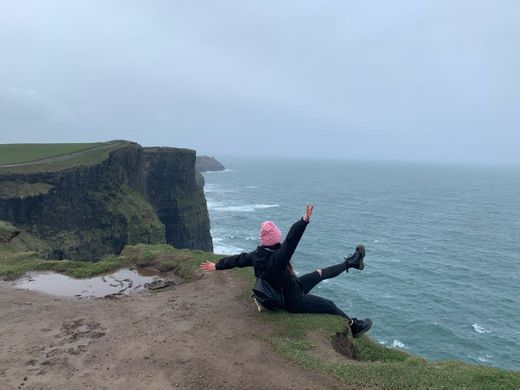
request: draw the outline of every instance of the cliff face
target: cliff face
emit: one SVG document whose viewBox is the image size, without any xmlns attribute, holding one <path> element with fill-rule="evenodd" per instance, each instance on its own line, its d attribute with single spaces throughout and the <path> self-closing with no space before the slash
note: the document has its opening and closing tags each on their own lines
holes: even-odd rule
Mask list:
<svg viewBox="0 0 520 390">
<path fill-rule="evenodd" d="M 198 172 L 215 171 L 221 171 L 225 170 L 225 167 L 218 161 L 213 157 L 205 156 L 197 156 L 196 159 L 196 163 L 195 168 Z"/>
<path fill-rule="evenodd" d="M 165 227 L 165 237 L 167 242 L 179 248 L 200 249 L 208 251 L 213 251 L 212 241 L 209 231 L 209 219 L 206 202 L 203 190 L 203 181 L 195 170 L 195 152 L 191 150 L 170 148 L 144 148 L 144 159 L 143 174 L 146 190 L 146 198 L 156 211 L 159 218 Z"/>
<path fill-rule="evenodd" d="M 179 248 L 212 250 L 207 209 L 202 187 L 198 186 L 194 169 L 195 151 L 171 148 L 163 149 L 143 149 L 140 145 L 128 142 L 110 153 L 107 158 L 94 165 L 73 167 L 58 171 L 17 174 L 0 172 L 0 220 L 5 220 L 48 243 L 52 251 L 45 255 L 50 258 L 95 260 L 108 253 L 119 253 L 126 244 L 145 243 L 169 243 Z"/>
</svg>

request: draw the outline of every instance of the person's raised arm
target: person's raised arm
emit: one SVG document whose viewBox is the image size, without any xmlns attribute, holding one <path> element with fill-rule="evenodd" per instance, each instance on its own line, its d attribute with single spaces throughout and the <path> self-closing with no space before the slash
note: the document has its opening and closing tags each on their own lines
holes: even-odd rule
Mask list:
<svg viewBox="0 0 520 390">
<path fill-rule="evenodd" d="M 311 205 L 307 205 L 306 210 L 303 217 L 295 223 L 293 224 L 279 250 L 275 252 L 274 262 L 277 266 L 281 268 L 285 268 L 289 262 L 309 222 L 313 211 L 314 206 L 310 204 Z"/>
<path fill-rule="evenodd" d="M 207 261 L 200 264 L 200 268 L 204 271 L 215 271 L 216 269 L 215 263 L 213 262 Z"/>
<path fill-rule="evenodd" d="M 227 256 L 221 259 L 216 263 L 211 262 L 207 261 L 201 264 L 200 263 L 200 268 L 205 271 L 209 271 L 222 270 L 229 269 L 237 267 L 247 267 L 253 265 L 252 259 L 249 253 L 242 253 L 237 255 Z"/>
<path fill-rule="evenodd" d="M 303 217 L 303 220 L 308 223 L 309 222 L 312 215 L 313 210 L 314 206 L 311 204 L 310 204 L 306 206 L 306 210 Z"/>
</svg>

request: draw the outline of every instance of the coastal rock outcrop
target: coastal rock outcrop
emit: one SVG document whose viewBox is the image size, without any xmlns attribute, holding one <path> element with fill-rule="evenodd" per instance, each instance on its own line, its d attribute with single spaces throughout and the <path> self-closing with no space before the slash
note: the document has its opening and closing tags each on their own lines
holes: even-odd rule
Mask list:
<svg viewBox="0 0 520 390">
<path fill-rule="evenodd" d="M 196 159 L 196 163 L 195 167 L 198 172 L 215 171 L 221 171 L 225 170 L 225 169 L 224 165 L 223 165 L 213 157 L 205 156 L 197 156 Z"/>
<path fill-rule="evenodd" d="M 118 254 L 126 244 L 147 243 L 168 243 L 180 248 L 212 250 L 208 212 L 199 173 L 195 172 L 195 151 L 175 148 L 144 148 L 135 143 L 124 141 L 113 147 L 94 163 L 84 156 L 77 157 L 78 163 L 56 170 L 50 164 L 49 169 L 43 169 L 36 164 L 15 169 L 0 167 L 0 220 L 5 220 L 47 243 L 52 250 L 46 256 L 50 258 L 65 259 L 97 260 L 104 255 L 112 253 Z"/>
</svg>

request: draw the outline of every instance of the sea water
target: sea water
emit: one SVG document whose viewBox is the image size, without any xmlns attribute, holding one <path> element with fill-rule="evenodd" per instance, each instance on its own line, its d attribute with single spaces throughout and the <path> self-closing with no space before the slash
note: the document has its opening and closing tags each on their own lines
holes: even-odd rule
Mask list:
<svg viewBox="0 0 520 390">
<path fill-rule="evenodd" d="M 311 292 L 333 300 L 350 317 L 371 318 L 374 323 L 370 335 L 385 346 L 402 349 L 433 360 L 452 359 L 516 370 L 520 370 L 520 167 L 504 167 L 437 166 L 422 164 L 239 158 L 220 158 L 227 171 L 205 173 L 205 191 L 210 215 L 215 253 L 231 254 L 254 250 L 258 244 L 259 224 L 265 220 L 272 220 L 286 233 L 293 222 L 302 216 L 307 202 L 316 205 L 312 219 L 291 261 L 299 275 L 342 261 L 360 242 L 366 246 L 365 271 L 354 270 L 321 283 Z"/>
</svg>

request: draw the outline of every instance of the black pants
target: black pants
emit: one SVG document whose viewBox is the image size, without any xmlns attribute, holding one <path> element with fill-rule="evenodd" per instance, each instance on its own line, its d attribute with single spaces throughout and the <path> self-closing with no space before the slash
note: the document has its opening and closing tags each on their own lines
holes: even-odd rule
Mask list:
<svg viewBox="0 0 520 390">
<path fill-rule="evenodd" d="M 329 277 L 323 277 L 316 271 L 304 275 L 298 278 L 300 282 L 303 292 L 301 298 L 286 301 L 286 310 L 295 313 L 326 313 L 341 316 L 349 320 L 351 319 L 330 300 L 307 293 L 320 282 L 325 279 L 339 275 L 339 273 L 344 272 L 337 265 L 321 271 L 323 276 L 327 275 Z M 333 267 L 337 267 L 334 271 Z M 333 273 L 329 272 L 333 269 Z"/>
</svg>

